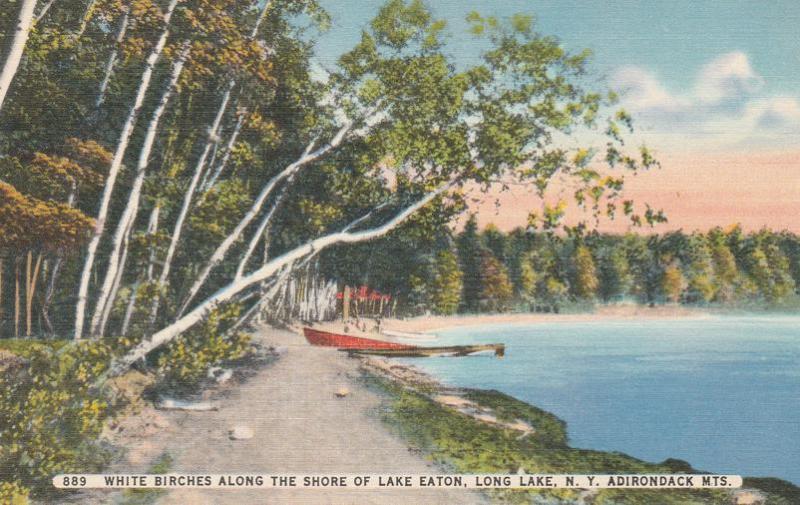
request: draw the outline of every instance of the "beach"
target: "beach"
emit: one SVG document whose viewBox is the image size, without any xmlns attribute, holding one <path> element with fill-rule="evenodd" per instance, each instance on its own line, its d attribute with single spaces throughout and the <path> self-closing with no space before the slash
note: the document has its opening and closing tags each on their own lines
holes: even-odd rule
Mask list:
<svg viewBox="0 0 800 505">
<path fill-rule="evenodd" d="M 605 320 L 664 319 L 669 318 L 694 319 L 706 319 L 713 316 L 709 311 L 691 307 L 672 305 L 650 307 L 639 305 L 609 305 L 597 307 L 593 312 L 567 313 L 562 314 L 550 313 L 517 313 L 473 314 L 446 316 L 428 315 L 404 319 L 394 318 L 382 320 L 384 328 L 395 331 L 412 332 L 435 332 L 459 327 L 506 324 L 525 324 L 567 322 L 587 322 Z"/>
</svg>

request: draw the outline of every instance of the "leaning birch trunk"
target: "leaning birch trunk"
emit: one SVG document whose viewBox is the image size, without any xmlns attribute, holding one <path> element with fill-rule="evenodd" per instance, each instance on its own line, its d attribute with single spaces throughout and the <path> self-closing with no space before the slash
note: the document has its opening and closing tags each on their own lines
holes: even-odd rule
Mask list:
<svg viewBox="0 0 800 505">
<path fill-rule="evenodd" d="M 115 38 L 115 46 L 110 55 L 105 67 L 103 80 L 101 82 L 97 97 L 95 101 L 95 108 L 99 110 L 105 99 L 106 93 L 114 71 L 114 69 L 118 60 L 119 48 L 123 41 L 127 30 L 129 19 L 129 8 L 124 11 L 120 19 L 117 34 Z"/>
<path fill-rule="evenodd" d="M 160 204 L 157 203 L 152 209 L 148 225 L 147 234 L 151 236 L 158 232 L 160 212 Z M 151 247 L 146 273 L 146 279 L 149 283 L 153 280 L 155 260 L 156 258 L 156 247 Z"/>
<path fill-rule="evenodd" d="M 163 287 L 167 286 L 172 261 L 182 234 L 183 226 L 191 206 L 192 200 L 203 172 L 207 158 L 215 141 L 218 136 L 218 132 L 231 95 L 233 82 L 231 82 L 223 97 L 223 99 L 210 129 L 204 150 L 196 164 L 192 179 L 186 191 L 180 212 L 172 232 L 170 242 L 159 279 L 159 285 Z M 160 302 L 160 296 L 156 295 L 151 308 L 150 323 L 154 323 L 156 319 Z"/>
<path fill-rule="evenodd" d="M 104 282 L 100 291 L 90 329 L 90 334 L 97 337 L 102 327 L 106 324 L 104 315 L 108 313 L 107 306 L 113 305 L 115 297 L 112 288 L 114 281 L 118 276 L 118 270 L 124 269 L 125 263 L 122 259 L 121 249 L 129 234 L 130 227 L 136 220 L 140 204 L 142 189 L 159 125 L 161 118 L 176 87 L 188 56 L 188 45 L 185 45 L 180 55 L 174 64 L 170 79 L 158 105 L 154 111 L 146 133 L 145 139 L 138 159 L 136 176 L 131 189 L 127 204 L 119 221 L 113 240 L 113 244 Z"/>
<path fill-rule="evenodd" d="M 23 0 L 17 20 L 15 30 L 0 76 L 0 111 L 6 96 L 15 75 L 19 66 L 34 18 L 34 11 L 36 6 L 37 0 Z"/>
<path fill-rule="evenodd" d="M 190 289 L 178 313 L 178 317 L 182 316 L 207 279 L 210 273 L 217 265 L 223 261 L 227 253 L 240 237 L 246 227 L 257 217 L 266 201 L 279 182 L 293 175 L 306 165 L 318 159 L 340 145 L 351 127 L 351 123 L 347 123 L 339 130 L 330 143 L 312 152 L 314 142 L 310 143 L 301 157 L 289 165 L 282 171 L 267 182 L 249 210 L 235 228 L 217 248 Z"/>
<path fill-rule="evenodd" d="M 290 178 L 276 199 L 271 208 L 262 220 L 249 243 L 246 251 L 239 263 L 235 275 L 236 279 L 241 278 L 244 274 L 248 263 L 253 254 L 258 243 L 263 238 L 267 243 L 267 231 L 273 216 L 280 206 L 288 191 L 288 185 L 292 182 Z M 265 255 L 266 253 L 266 245 L 265 247 Z"/>
<path fill-rule="evenodd" d="M 74 336 L 76 340 L 82 338 L 89 283 L 97 249 L 104 231 L 106 219 L 115 183 L 137 119 L 152 78 L 153 70 L 163 51 L 170 32 L 169 27 L 170 20 L 179 0 L 171 0 L 164 17 L 165 26 L 156 45 L 148 56 L 134 103 L 130 110 L 119 139 L 116 151 L 108 173 L 97 218 L 97 223 L 88 247 L 86 260 L 81 276 L 76 307 L 75 330 Z"/>
<path fill-rule="evenodd" d="M 54 329 L 49 314 L 49 309 L 55 293 L 56 285 L 63 262 L 63 256 L 58 256 L 54 262 L 50 274 L 50 279 L 42 304 L 41 311 L 42 319 L 48 334 L 54 334 Z"/>
<path fill-rule="evenodd" d="M 134 363 L 143 358 L 152 351 L 166 344 L 201 321 L 215 308 L 232 300 L 244 290 L 271 277 L 282 268 L 308 255 L 338 244 L 357 243 L 373 240 L 385 235 L 400 225 L 416 212 L 452 186 L 451 182 L 439 187 L 399 213 L 382 225 L 374 228 L 355 232 L 337 232 L 320 237 L 294 249 L 272 260 L 254 272 L 223 287 L 188 313 L 171 324 L 153 334 L 150 339 L 143 341 L 121 358 L 112 363 L 108 375 L 115 376 L 124 372 Z"/>
</svg>

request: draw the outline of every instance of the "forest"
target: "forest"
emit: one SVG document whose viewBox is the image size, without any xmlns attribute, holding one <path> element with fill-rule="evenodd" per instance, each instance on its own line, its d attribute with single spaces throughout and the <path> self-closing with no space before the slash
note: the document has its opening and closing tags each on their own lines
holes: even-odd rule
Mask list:
<svg viewBox="0 0 800 505">
<path fill-rule="evenodd" d="M 546 199 L 554 181 L 570 188 L 576 204 L 593 216 L 615 217 L 641 227 L 666 219 L 658 209 L 624 198 L 625 178 L 660 165 L 648 146 L 625 143 L 634 125 L 615 93 L 589 72 L 590 51 L 569 51 L 555 38 L 538 32 L 532 16 L 520 14 L 501 19 L 472 12 L 465 20 L 476 54 L 456 59 L 446 45 L 450 27 L 419 1 L 388 0 L 337 61 L 315 61 L 316 38 L 332 21 L 316 0 L 0 0 L 0 383 L 0 501 L 22 503 L 28 495 L 46 496 L 53 474 L 100 470 L 109 459 L 97 439 L 119 404 L 109 385 L 135 365 L 178 389 L 197 383 L 214 364 L 241 357 L 248 344 L 242 329 L 255 318 L 273 319 L 301 278 L 316 286 L 368 285 L 396 298 L 404 314 L 517 310 L 558 311 L 572 302 L 634 299 L 642 303 L 724 303 L 746 300 L 784 301 L 794 296 L 798 279 L 797 239 L 794 235 L 731 230 L 694 234 L 612 236 L 560 231 L 561 206 L 530 209 L 529 223 L 542 232 L 481 230 L 472 221 L 456 235 L 451 225 L 467 210 L 474 192 L 513 184 Z"/>
<path fill-rule="evenodd" d="M 571 181 L 577 202 L 595 214 L 614 215 L 639 223 L 663 219 L 660 213 L 623 199 L 624 176 L 659 164 L 646 147 L 625 145 L 625 132 L 632 129 L 631 117 L 616 105 L 617 95 L 586 77 L 589 51 L 570 53 L 556 39 L 536 32 L 531 16 L 516 15 L 507 20 L 468 14 L 469 31 L 485 48 L 474 66 L 457 65 L 445 49 L 447 23 L 434 18 L 421 2 L 390 1 L 380 9 L 359 42 L 328 69 L 314 63 L 314 38 L 331 20 L 313 0 L 236 2 L 229 0 L 78 0 L 42 2 L 23 0 L 8 3 L 0 18 L 6 50 L 0 85 L 0 331 L 4 337 L 51 337 L 81 340 L 125 336 L 141 342 L 120 363 L 117 371 L 201 324 L 215 310 L 238 306 L 242 319 L 267 310 L 263 303 L 300 270 L 318 266 L 319 254 L 338 245 L 372 242 L 402 227 L 426 237 L 464 211 L 469 190 L 514 182 L 544 196 L 552 180 Z M 579 131 L 593 131 L 601 141 L 595 145 L 565 148 L 558 139 Z M 344 276 L 361 275 L 357 268 Z"/>
<path fill-rule="evenodd" d="M 690 233 L 675 231 L 659 234 L 606 234 L 577 227 L 565 227 L 557 232 L 518 228 L 506 233 L 490 225 L 480 231 L 473 214 L 460 232 L 445 227 L 423 239 L 399 232 L 395 240 L 388 240 L 377 246 L 327 255 L 324 264 L 337 278 L 353 271 L 352 259 L 364 266 L 360 275 L 349 278 L 351 284 L 372 284 L 400 299 L 398 311 L 403 315 L 503 312 L 550 312 L 591 310 L 595 305 L 621 303 L 647 305 L 673 304 L 735 310 L 797 310 L 800 281 L 800 237 L 793 233 L 762 230 L 746 233 L 737 225 Z"/>
</svg>

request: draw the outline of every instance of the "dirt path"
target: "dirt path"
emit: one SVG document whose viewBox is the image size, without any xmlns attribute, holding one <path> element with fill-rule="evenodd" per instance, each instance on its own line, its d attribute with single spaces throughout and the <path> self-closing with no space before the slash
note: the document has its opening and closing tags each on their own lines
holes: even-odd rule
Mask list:
<svg viewBox="0 0 800 505">
<path fill-rule="evenodd" d="M 329 349 L 308 346 L 302 337 L 289 332 L 265 329 L 258 335 L 267 343 L 288 349 L 277 362 L 266 367 L 218 401 L 220 410 L 210 412 L 167 412 L 160 422 L 164 425 L 129 453 L 128 470 L 144 471 L 156 456 L 166 451 L 174 460 L 170 473 L 393 473 L 438 473 L 437 469 L 409 450 L 408 446 L 388 431 L 376 414 L 380 398 L 358 382 L 357 362 Z M 158 499 L 159 504 L 249 504 L 272 503 L 310 504 L 480 503 L 482 497 L 464 490 L 338 490 L 174 490 Z M 229 440 L 227 431 L 235 425 L 243 425 L 253 430 L 254 436 L 249 440 Z M 345 386 L 350 392 L 346 398 L 337 398 L 335 392 Z"/>
</svg>

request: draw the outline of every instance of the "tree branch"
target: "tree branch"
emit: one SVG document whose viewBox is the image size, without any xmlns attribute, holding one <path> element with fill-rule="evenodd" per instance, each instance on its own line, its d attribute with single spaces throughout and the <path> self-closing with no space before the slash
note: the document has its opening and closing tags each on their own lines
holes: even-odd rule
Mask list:
<svg viewBox="0 0 800 505">
<path fill-rule="evenodd" d="M 357 232 L 336 232 L 316 239 L 292 250 L 274 259 L 252 273 L 231 283 L 218 291 L 190 312 L 173 323 L 153 334 L 151 338 L 142 342 L 123 357 L 113 363 L 107 374 L 113 377 L 125 372 L 134 362 L 145 357 L 150 352 L 166 344 L 201 321 L 216 307 L 230 301 L 244 290 L 273 276 L 277 271 L 309 254 L 317 253 L 333 245 L 364 242 L 376 239 L 389 233 L 438 196 L 453 187 L 456 181 L 451 181 L 430 192 L 380 226 Z"/>
</svg>

